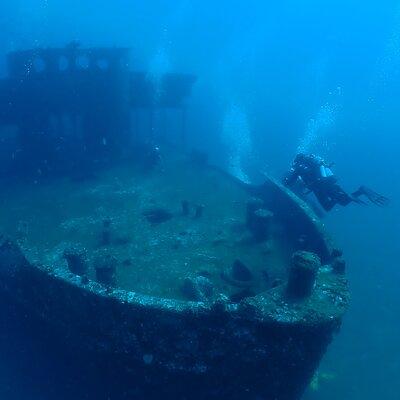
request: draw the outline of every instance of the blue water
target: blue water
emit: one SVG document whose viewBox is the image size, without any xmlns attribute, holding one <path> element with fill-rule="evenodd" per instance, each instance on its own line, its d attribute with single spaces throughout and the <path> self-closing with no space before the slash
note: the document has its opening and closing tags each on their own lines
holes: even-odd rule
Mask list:
<svg viewBox="0 0 400 400">
<path fill-rule="evenodd" d="M 347 272 L 352 293 L 352 304 L 341 330 L 324 360 L 320 370 L 331 377 L 321 380 L 318 390 L 309 390 L 304 399 L 396 400 L 400 398 L 400 296 L 399 242 L 400 214 L 400 173 L 399 160 L 400 138 L 400 1 L 343 0 L 266 2 L 259 0 L 238 1 L 182 0 L 115 1 L 61 0 L 2 0 L 0 4 L 0 77 L 6 76 L 5 56 L 9 51 L 41 47 L 63 46 L 75 39 L 85 46 L 132 46 L 132 67 L 146 69 L 155 82 L 163 72 L 188 72 L 198 75 L 198 80 L 189 104 L 188 126 L 190 144 L 210 153 L 210 158 L 244 180 L 250 180 L 254 171 L 266 171 L 278 177 L 284 173 L 298 150 L 316 152 L 335 163 L 335 170 L 345 188 L 351 190 L 363 183 L 391 197 L 391 206 L 385 209 L 352 206 L 334 209 L 326 218 L 328 228 L 344 250 L 348 265 Z M 2 317 L 0 340 L 0 396 L 2 400 L 101 398 L 96 376 L 82 378 L 84 373 L 68 367 L 70 361 L 51 347 L 43 348 L 40 338 L 29 336 L 29 327 Z"/>
</svg>

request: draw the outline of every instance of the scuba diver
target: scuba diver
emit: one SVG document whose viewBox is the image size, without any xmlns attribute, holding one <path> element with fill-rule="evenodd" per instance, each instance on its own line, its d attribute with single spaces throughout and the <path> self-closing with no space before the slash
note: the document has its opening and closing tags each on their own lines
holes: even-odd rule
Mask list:
<svg viewBox="0 0 400 400">
<path fill-rule="evenodd" d="M 350 194 L 346 192 L 338 185 L 337 180 L 331 169 L 332 164 L 326 163 L 322 158 L 312 154 L 299 153 L 296 157 L 289 172 L 284 180 L 284 185 L 297 191 L 296 188 L 300 187 L 301 193 L 305 195 L 313 192 L 321 205 L 328 212 L 337 204 L 345 206 L 353 202 L 359 204 L 368 204 L 359 198 L 364 196 L 372 203 L 378 206 L 386 206 L 390 200 L 385 197 L 364 186 L 360 186 L 358 190 Z"/>
</svg>

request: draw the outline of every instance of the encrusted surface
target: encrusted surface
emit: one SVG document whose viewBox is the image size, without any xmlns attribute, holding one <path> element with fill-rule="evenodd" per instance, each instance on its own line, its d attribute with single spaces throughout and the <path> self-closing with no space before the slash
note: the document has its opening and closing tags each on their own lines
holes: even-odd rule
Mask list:
<svg viewBox="0 0 400 400">
<path fill-rule="evenodd" d="M 345 277 L 333 271 L 330 265 L 334 260 L 320 224 L 310 218 L 307 210 L 279 186 L 274 186 L 274 195 L 270 197 L 265 188 L 243 192 L 243 186 L 223 177 L 215 170 L 211 170 L 209 177 L 215 182 L 214 192 L 200 199 L 205 208 L 201 219 L 179 215 L 179 196 L 173 195 L 167 204 L 168 195 L 163 194 L 163 206 L 171 210 L 173 217 L 153 227 L 143 218 L 142 209 L 149 204 L 149 193 L 161 195 L 163 188 L 157 186 L 157 180 L 145 179 L 153 184 L 139 197 L 136 192 L 137 184 L 127 191 L 111 174 L 112 189 L 103 187 L 95 195 L 96 203 L 100 197 L 110 208 L 97 210 L 93 208 L 94 201 L 90 192 L 74 193 L 48 215 L 49 231 L 39 238 L 39 227 L 35 228 L 35 217 L 42 223 L 40 208 L 13 233 L 28 252 L 26 259 L 14 242 L 2 237 L 0 245 L 0 291 L 46 322 L 67 347 L 90 352 L 97 363 L 103 362 L 119 376 L 127 374 L 136 397 L 150 399 L 171 398 L 253 400 L 257 399 L 298 400 L 312 377 L 334 333 L 338 330 L 349 299 Z M 269 284 L 255 296 L 247 296 L 233 303 L 222 289 L 204 301 L 185 301 L 177 295 L 162 297 L 160 292 L 124 290 L 123 285 L 113 288 L 95 282 L 92 275 L 82 277 L 71 273 L 60 260 L 65 247 L 57 244 L 65 234 L 63 226 L 65 206 L 69 202 L 82 202 L 82 194 L 87 201 L 81 205 L 93 217 L 72 225 L 71 237 L 88 237 L 94 249 L 100 239 L 110 239 L 100 230 L 119 227 L 111 236 L 126 235 L 123 222 L 134 214 L 120 212 L 136 204 L 141 223 L 132 240 L 139 244 L 139 232 L 143 232 L 142 241 L 146 241 L 148 232 L 169 236 L 168 223 L 189 224 L 199 230 L 212 230 L 215 224 L 225 220 L 227 211 L 238 210 L 237 218 L 241 229 L 231 231 L 235 234 L 248 234 L 243 227 L 246 200 L 256 192 L 267 203 L 277 219 L 277 234 L 287 238 L 293 251 L 304 245 L 304 240 L 295 242 L 299 235 L 306 238 L 306 250 L 315 249 L 324 264 L 319 269 L 311 296 L 301 299 L 294 299 L 287 295 L 287 283 L 284 258 L 275 266 L 282 277 L 275 285 Z M 250 243 L 245 239 L 237 248 L 240 255 L 253 252 L 263 243 Z M 42 205 L 42 211 L 55 199 L 50 196 L 42 202 L 33 189 L 31 199 Z M 185 192 L 185 200 L 198 203 L 200 193 L 195 185 L 191 197 Z M 219 200 L 237 195 L 231 205 L 211 200 L 215 195 Z M 110 246 L 120 252 L 132 243 L 124 241 Z M 37 243 L 33 252 L 28 237 L 32 230 Z M 217 289 L 220 275 L 216 274 L 210 278 Z M 157 282 L 156 270 L 162 275 L 166 270 L 154 268 L 152 275 Z M 283 214 L 285 204 L 290 205 L 290 215 Z M 32 265 L 34 259 L 47 261 L 42 265 Z M 22 202 L 13 205 L 23 213 Z M 138 267 L 136 263 L 118 268 Z M 179 188 L 179 180 L 175 179 L 175 189 Z M 200 271 L 193 262 L 193 271 Z M 224 248 L 219 242 L 215 249 Z"/>
</svg>

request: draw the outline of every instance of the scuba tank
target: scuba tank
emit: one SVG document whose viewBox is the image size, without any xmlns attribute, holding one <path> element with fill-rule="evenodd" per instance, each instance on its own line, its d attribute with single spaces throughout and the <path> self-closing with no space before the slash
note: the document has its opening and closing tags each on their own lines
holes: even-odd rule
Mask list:
<svg viewBox="0 0 400 400">
<path fill-rule="evenodd" d="M 320 174 L 322 178 L 328 178 L 333 176 L 334 175 L 331 169 L 328 167 L 324 165 L 321 165 L 320 168 Z"/>
</svg>

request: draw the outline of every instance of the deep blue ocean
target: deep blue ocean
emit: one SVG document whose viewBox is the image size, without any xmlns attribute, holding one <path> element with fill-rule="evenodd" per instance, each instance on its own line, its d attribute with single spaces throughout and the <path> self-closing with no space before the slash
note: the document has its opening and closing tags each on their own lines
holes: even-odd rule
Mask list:
<svg viewBox="0 0 400 400">
<path fill-rule="evenodd" d="M 363 183 L 392 199 L 388 208 L 356 206 L 336 207 L 324 217 L 327 228 L 344 252 L 352 300 L 341 330 L 329 348 L 320 368 L 321 374 L 318 386 L 307 390 L 304 400 L 400 400 L 400 270 L 399 266 L 400 196 L 400 1 L 343 0 L 265 1 L 156 0 L 140 1 L 116 0 L 1 0 L 0 5 L 0 78 L 7 77 L 6 54 L 12 51 L 41 47 L 62 47 L 75 40 L 83 47 L 121 46 L 131 48 L 131 67 L 156 73 L 183 72 L 197 75 L 197 81 L 188 103 L 187 131 L 189 144 L 209 154 L 210 161 L 221 166 L 242 179 L 250 180 L 260 171 L 279 178 L 286 172 L 298 151 L 313 152 L 331 161 L 342 186 L 351 192 Z M 101 399 L 107 383 L 98 380 L 102 372 L 86 374 L 84 366 L 77 368 L 65 354 L 59 354 L 55 345 L 43 340 L 44 332 L 29 333 L 29 321 L 20 322 L 4 311 L 0 320 L 0 400 Z"/>
</svg>

